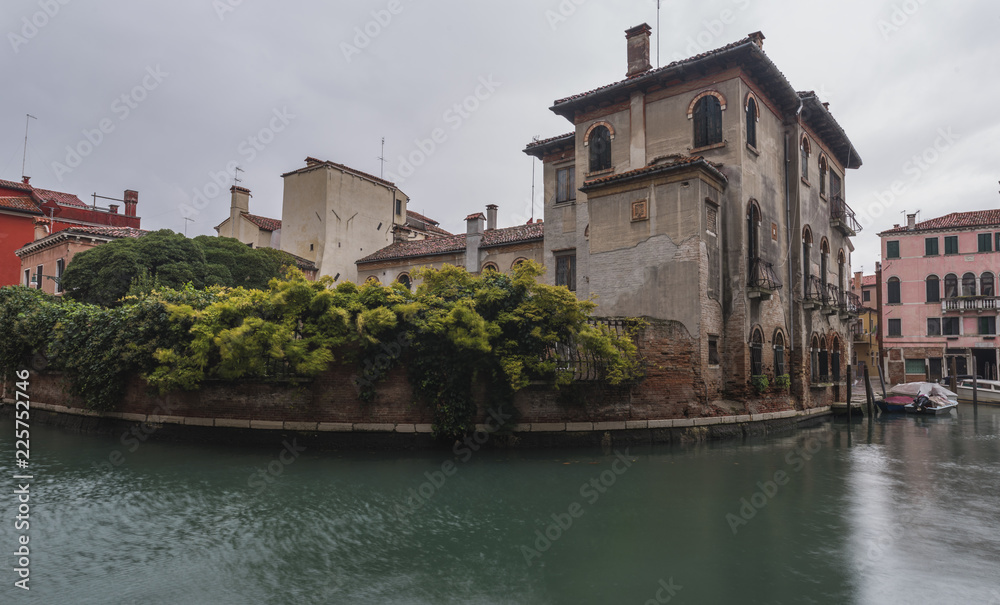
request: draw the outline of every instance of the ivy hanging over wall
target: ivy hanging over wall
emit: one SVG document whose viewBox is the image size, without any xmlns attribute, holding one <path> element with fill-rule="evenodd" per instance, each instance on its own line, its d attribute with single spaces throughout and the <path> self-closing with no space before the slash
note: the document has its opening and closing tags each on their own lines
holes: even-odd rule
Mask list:
<svg viewBox="0 0 1000 605">
<path fill-rule="evenodd" d="M 213 287 L 206 289 L 159 289 L 120 300 L 112 309 L 53 297 L 21 287 L 0 288 L 0 321 L 14 327 L 0 335 L 0 364 L 7 373 L 39 354 L 70 378 L 73 391 L 95 409 L 113 409 L 120 402 L 128 376 L 138 372 L 158 391 L 197 390 L 205 380 L 259 380 L 278 376 L 313 377 L 335 363 L 359 363 L 391 350 L 390 363 L 405 362 L 416 399 L 433 407 L 436 433 L 447 438 L 470 433 L 476 415 L 475 384 L 485 383 L 491 406 L 510 402 L 515 392 L 540 379 L 559 386 L 571 383 L 575 369 L 560 366 L 556 346 L 576 346 L 602 362 L 608 383 L 618 384 L 639 378 L 641 370 L 632 337 L 588 322 L 595 303 L 580 300 L 565 288 L 540 284 L 541 266 L 524 262 L 509 275 L 491 271 L 477 277 L 456 266 L 418 271 L 419 286 L 414 293 L 401 285 L 334 283 L 329 277 L 309 282 L 294 268 L 284 279 L 272 279 L 267 290 Z M 371 398 L 375 388 L 371 384 L 362 390 L 362 398 Z"/>
</svg>

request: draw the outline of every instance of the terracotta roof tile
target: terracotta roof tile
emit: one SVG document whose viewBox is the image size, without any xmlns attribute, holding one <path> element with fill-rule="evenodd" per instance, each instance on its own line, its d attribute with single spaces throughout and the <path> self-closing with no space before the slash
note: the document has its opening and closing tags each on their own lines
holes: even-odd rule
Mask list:
<svg viewBox="0 0 1000 605">
<path fill-rule="evenodd" d="M 304 167 L 281 175 L 283 177 L 302 172 L 308 171 L 323 166 L 327 166 L 334 167 L 348 173 L 365 178 L 392 188 L 397 188 L 394 183 L 364 172 L 359 170 L 354 169 L 345 165 L 329 161 L 324 161 L 310 157 L 306 159 L 308 165 Z"/>
<path fill-rule="evenodd" d="M 525 151 L 565 139 L 568 140 L 575 137 L 575 131 L 541 140 L 531 142 L 525 147 Z"/>
<path fill-rule="evenodd" d="M 358 261 L 359 264 L 384 260 L 429 256 L 466 250 L 466 234 L 445 237 L 437 237 L 420 240 L 394 243 Z M 494 229 L 485 231 L 480 247 L 491 247 L 540 240 L 544 237 L 544 228 L 542 223 L 536 223 L 531 225 L 522 225 L 500 229 Z"/>
<path fill-rule="evenodd" d="M 32 186 L 19 182 L 9 181 L 0 179 L 0 188 L 12 189 L 22 191 L 29 192 L 32 190 Z"/>
<path fill-rule="evenodd" d="M 34 193 L 38 195 L 43 201 L 49 202 L 53 202 L 59 205 L 68 206 L 81 207 L 85 208 L 89 206 L 81 201 L 76 195 L 72 194 L 42 189 L 37 188 L 33 188 Z"/>
<path fill-rule="evenodd" d="M 474 213 L 467 216 L 464 220 L 468 221 L 469 220 L 478 219 L 476 218 L 485 220 L 485 218 L 484 214 L 480 212 L 481 213 Z"/>
<path fill-rule="evenodd" d="M 862 277 L 862 286 L 876 286 L 876 275 L 868 275 Z"/>
<path fill-rule="evenodd" d="M 0 208 L 8 209 L 35 214 L 41 215 L 42 213 L 32 199 L 28 197 L 0 197 Z"/>
<path fill-rule="evenodd" d="M 67 234 L 76 233 L 80 233 L 105 236 L 119 238 L 129 237 L 130 238 L 136 238 L 141 237 L 149 233 L 149 231 L 130 227 L 92 226 L 75 226 L 55 233 L 63 233 Z"/>
<path fill-rule="evenodd" d="M 957 212 L 918 223 L 912 231 L 920 231 L 944 229 L 953 229 L 986 226 L 993 226 L 1000 225 L 1000 209 L 985 210 L 962 212 Z M 879 235 L 894 233 L 901 233 L 910 232 L 906 225 L 882 231 Z"/>
<path fill-rule="evenodd" d="M 269 231 L 276 231 L 281 229 L 281 220 L 255 215 L 245 212 L 241 213 L 241 215 L 260 228 Z"/>
<path fill-rule="evenodd" d="M 434 220 L 426 216 L 411 210 L 407 210 L 407 216 L 414 218 L 419 221 L 429 224 L 436 225 L 440 225 L 439 221 Z"/>
</svg>

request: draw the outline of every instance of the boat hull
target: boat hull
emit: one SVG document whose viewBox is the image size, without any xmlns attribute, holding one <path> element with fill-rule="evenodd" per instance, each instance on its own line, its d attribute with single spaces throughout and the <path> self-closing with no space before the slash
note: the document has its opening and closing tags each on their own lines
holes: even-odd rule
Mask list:
<svg viewBox="0 0 1000 605">
<path fill-rule="evenodd" d="M 993 381 L 983 380 L 978 382 L 977 397 L 977 403 L 1000 404 L 1000 381 Z M 966 402 L 972 402 L 973 398 L 973 389 L 971 381 L 964 381 L 957 385 L 958 400 Z"/>
</svg>

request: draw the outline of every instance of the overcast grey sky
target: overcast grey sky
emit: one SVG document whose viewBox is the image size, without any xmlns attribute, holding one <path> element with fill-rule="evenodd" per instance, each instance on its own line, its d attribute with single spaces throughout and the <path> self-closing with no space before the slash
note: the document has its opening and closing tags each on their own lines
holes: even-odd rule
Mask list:
<svg viewBox="0 0 1000 605">
<path fill-rule="evenodd" d="M 228 215 L 230 176 L 217 188 L 212 177 L 237 161 L 245 171 L 242 184 L 253 191 L 252 213 L 281 217 L 282 173 L 302 167 L 307 155 L 335 161 L 378 175 L 381 137 L 386 137 L 386 171 L 412 199 L 410 208 L 437 218 L 449 231 L 462 231 L 464 215 L 498 203 L 501 226 L 522 222 L 530 215 L 532 160 L 520 152 L 533 136 L 555 136 L 573 128 L 548 110 L 554 100 L 621 79 L 626 71 L 624 29 L 646 21 L 656 28 L 656 0 L 367 1 L 178 0 L 156 3 L 116 0 L 5 0 L 3 13 L 5 94 L 0 98 L 0 179 L 19 179 L 26 112 L 33 114 L 26 171 L 35 186 L 72 192 L 89 203 L 91 192 L 118 198 L 126 188 L 138 189 L 143 228 L 184 231 L 183 211 L 196 220 L 187 226 L 188 235 L 207 234 Z M 893 1 L 663 0 L 659 34 L 661 63 L 727 44 L 759 29 L 766 35 L 765 51 L 798 90 L 817 90 L 859 150 L 865 165 L 846 178 L 847 198 L 866 226 L 855 242 L 854 269 L 872 273 L 879 249 L 875 233 L 905 220 L 902 210 L 921 210 L 921 220 L 955 211 L 996 207 L 1000 169 L 994 89 L 998 72 L 1000 4 L 984 1 L 901 0 Z M 439 127 L 447 137 L 433 148 L 418 144 Z M 411 173 L 401 157 L 425 158 Z"/>
</svg>

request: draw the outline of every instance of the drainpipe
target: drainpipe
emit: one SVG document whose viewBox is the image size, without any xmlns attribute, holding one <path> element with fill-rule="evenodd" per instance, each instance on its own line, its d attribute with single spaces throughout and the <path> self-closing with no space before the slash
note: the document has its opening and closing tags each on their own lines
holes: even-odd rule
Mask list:
<svg viewBox="0 0 1000 605">
<path fill-rule="evenodd" d="M 785 167 L 785 180 L 786 224 L 786 243 L 788 258 L 789 308 L 790 313 L 789 322 L 790 359 L 792 358 L 795 350 L 794 309 L 794 292 L 795 286 L 793 270 L 791 243 L 792 239 L 791 230 L 791 217 L 789 175 L 789 166 L 791 159 L 789 153 L 789 134 L 786 129 L 784 143 Z M 795 113 L 796 123 L 797 123 L 805 102 L 800 98 L 798 107 Z"/>
</svg>

